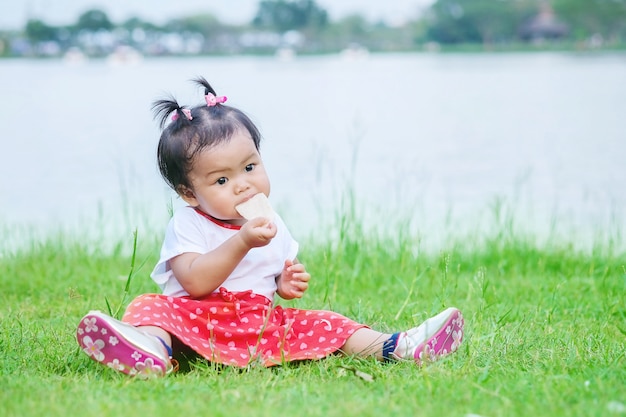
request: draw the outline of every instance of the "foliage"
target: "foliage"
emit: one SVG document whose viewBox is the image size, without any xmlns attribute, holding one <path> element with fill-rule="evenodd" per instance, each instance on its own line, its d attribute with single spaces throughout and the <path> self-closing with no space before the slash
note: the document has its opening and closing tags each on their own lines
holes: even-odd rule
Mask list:
<svg viewBox="0 0 626 417">
<path fill-rule="evenodd" d="M 626 0 L 437 0 L 415 19 L 407 19 L 403 24 L 391 26 L 382 21 L 373 22 L 358 13 L 331 22 L 326 10 L 318 5 L 315 0 L 261 0 L 254 18 L 248 24 L 233 26 L 222 23 L 213 14 L 201 14 L 173 19 L 162 25 L 146 22 L 138 18 L 132 18 L 118 25 L 111 22 L 105 12 L 99 9 L 91 9 L 80 15 L 76 23 L 65 27 L 55 27 L 41 20 L 29 20 L 23 31 L 27 41 L 16 37 L 14 47 L 9 40 L 5 53 L 23 55 L 59 55 L 71 48 L 78 49 L 89 55 L 106 55 L 114 52 L 119 45 L 129 45 L 146 54 L 163 55 L 223 53 L 273 53 L 285 44 L 301 53 L 322 53 L 335 52 L 354 47 L 364 47 L 372 51 L 405 51 L 443 46 L 447 49 L 478 50 L 485 48 L 530 49 L 540 45 L 544 48 L 621 48 L 626 42 Z"/>
<path fill-rule="evenodd" d="M 432 21 L 427 34 L 432 40 L 443 43 L 489 43 L 507 41 L 511 41 L 517 38 L 518 27 L 536 10 L 534 0 L 491 1 L 477 0 L 439 0 L 431 7 L 431 17 Z"/>
<path fill-rule="evenodd" d="M 145 21 L 137 17 L 132 17 L 122 23 L 121 27 L 127 30 L 131 31 L 137 29 L 148 31 L 159 31 L 162 29 L 153 23 Z"/>
<path fill-rule="evenodd" d="M 626 0 L 552 0 L 552 4 L 556 12 L 572 27 L 573 36 L 577 39 L 585 39 L 597 33 L 607 39 L 626 38 Z"/>
<path fill-rule="evenodd" d="M 601 36 L 608 40 L 624 39 L 626 35 L 626 0 L 502 0 L 498 1 L 484 0 L 437 0 L 430 9 L 429 37 L 433 40 L 444 43 L 475 43 L 510 42 L 519 38 L 521 28 L 542 10 L 553 10 L 555 22 L 562 22 L 568 27 L 572 37 L 577 40 L 585 40 L 594 35 Z"/>
<path fill-rule="evenodd" d="M 83 30 L 87 31 L 94 32 L 102 30 L 107 31 L 113 29 L 114 25 L 109 19 L 107 14 L 103 11 L 98 9 L 92 9 L 87 11 L 80 15 L 75 25 L 75 29 L 79 32 Z"/>
<path fill-rule="evenodd" d="M 58 38 L 58 29 L 54 27 L 49 25 L 42 21 L 37 19 L 32 19 L 27 22 L 25 29 L 26 35 L 30 40 L 36 42 L 49 41 L 54 40 Z"/>
<path fill-rule="evenodd" d="M 319 7 L 314 0 L 261 0 L 258 11 L 252 22 L 255 27 L 274 29 L 281 33 L 291 30 L 320 29 L 325 27 L 328 22 L 328 16 L 327 12 Z"/>
<path fill-rule="evenodd" d="M 214 15 L 208 14 L 200 14 L 183 18 L 170 20 L 164 27 L 164 30 L 170 32 L 175 32 L 179 33 L 184 32 L 199 33 L 206 36 L 212 36 L 218 34 L 222 29 L 222 25 Z"/>
</svg>

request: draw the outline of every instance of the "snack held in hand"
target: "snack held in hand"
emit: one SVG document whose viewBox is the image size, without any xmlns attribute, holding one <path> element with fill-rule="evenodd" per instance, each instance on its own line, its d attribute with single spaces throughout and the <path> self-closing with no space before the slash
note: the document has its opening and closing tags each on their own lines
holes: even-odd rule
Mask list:
<svg viewBox="0 0 626 417">
<path fill-rule="evenodd" d="M 236 206 L 235 208 L 240 215 L 248 220 L 259 217 L 269 218 L 272 222 L 274 219 L 274 212 L 268 199 L 263 193 L 259 193 L 243 203 Z"/>
</svg>

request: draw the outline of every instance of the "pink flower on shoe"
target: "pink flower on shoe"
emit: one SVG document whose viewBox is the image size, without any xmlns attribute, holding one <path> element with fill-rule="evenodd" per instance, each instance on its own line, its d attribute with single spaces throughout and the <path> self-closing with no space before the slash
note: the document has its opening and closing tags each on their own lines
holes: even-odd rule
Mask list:
<svg viewBox="0 0 626 417">
<path fill-rule="evenodd" d="M 96 318 L 85 318 L 83 322 L 85 324 L 84 328 L 86 332 L 94 332 L 98 331 L 98 328 L 96 324 Z"/>
<path fill-rule="evenodd" d="M 112 362 L 107 363 L 107 366 L 115 370 L 119 371 L 123 371 L 125 367 L 122 363 L 120 363 L 119 359 L 115 358 Z"/>
<path fill-rule="evenodd" d="M 463 332 L 460 328 L 458 331 L 454 331 L 452 332 L 452 336 L 453 342 L 450 348 L 452 352 L 456 351 L 459 347 L 461 343 L 463 334 Z"/>
<path fill-rule="evenodd" d="M 155 364 L 153 358 L 146 358 L 145 362 L 138 362 L 134 365 L 138 372 L 137 376 L 141 378 L 159 377 L 163 375 L 163 369 L 159 366 Z"/>
<path fill-rule="evenodd" d="M 437 355 L 435 349 L 428 344 L 426 344 L 419 353 L 418 356 L 420 362 L 430 361 L 432 362 L 436 360 L 437 360 Z"/>
<path fill-rule="evenodd" d="M 94 341 L 88 336 L 83 337 L 83 343 L 84 347 L 83 349 L 87 355 L 95 357 L 93 358 L 99 362 L 103 361 L 105 357 L 101 350 L 104 348 L 105 344 L 100 338 Z"/>
<path fill-rule="evenodd" d="M 453 342 L 450 348 L 452 352 L 457 350 L 461 344 L 463 336 L 464 319 L 461 313 L 459 313 L 456 319 L 452 323 L 453 327 L 457 329 L 452 332 L 452 336 Z"/>
</svg>

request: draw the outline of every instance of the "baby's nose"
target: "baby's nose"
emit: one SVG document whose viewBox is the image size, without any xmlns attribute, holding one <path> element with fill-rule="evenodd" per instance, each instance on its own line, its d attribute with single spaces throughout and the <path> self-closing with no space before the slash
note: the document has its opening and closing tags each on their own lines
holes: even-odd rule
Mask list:
<svg viewBox="0 0 626 417">
<path fill-rule="evenodd" d="M 236 189 L 238 193 L 249 189 L 250 188 L 250 184 L 247 180 L 243 179 L 238 179 L 236 183 Z"/>
</svg>

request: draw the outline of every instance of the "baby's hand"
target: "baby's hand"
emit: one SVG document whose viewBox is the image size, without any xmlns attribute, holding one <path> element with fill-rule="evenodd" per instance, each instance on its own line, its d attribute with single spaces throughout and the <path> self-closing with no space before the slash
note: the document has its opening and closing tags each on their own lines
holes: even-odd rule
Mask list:
<svg viewBox="0 0 626 417">
<path fill-rule="evenodd" d="M 277 226 L 266 218 L 260 217 L 248 221 L 240 228 L 241 237 L 247 246 L 251 248 L 265 246 L 274 238 L 277 232 Z"/>
<path fill-rule="evenodd" d="M 308 282 L 310 279 L 310 274 L 305 269 L 304 265 L 300 263 L 295 263 L 290 260 L 286 260 L 285 262 L 283 271 L 277 280 L 277 292 L 282 298 L 287 300 L 295 298 L 301 298 L 306 290 L 308 289 Z"/>
</svg>

